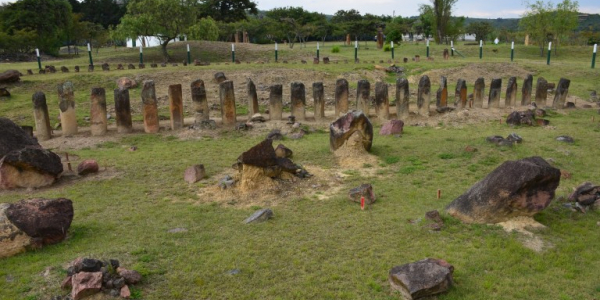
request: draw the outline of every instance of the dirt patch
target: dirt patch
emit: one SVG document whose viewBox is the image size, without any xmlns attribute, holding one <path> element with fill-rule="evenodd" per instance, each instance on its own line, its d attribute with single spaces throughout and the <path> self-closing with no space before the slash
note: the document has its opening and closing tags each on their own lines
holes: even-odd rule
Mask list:
<svg viewBox="0 0 600 300">
<path fill-rule="evenodd" d="M 517 217 L 507 221 L 496 224 L 503 228 L 506 232 L 510 232 L 517 231 L 520 235 L 519 239 L 525 247 L 530 249 L 536 252 L 541 252 L 546 249 L 553 247 L 551 243 L 545 241 L 531 231 L 541 230 L 547 227 L 536 221 L 531 217 Z"/>
</svg>

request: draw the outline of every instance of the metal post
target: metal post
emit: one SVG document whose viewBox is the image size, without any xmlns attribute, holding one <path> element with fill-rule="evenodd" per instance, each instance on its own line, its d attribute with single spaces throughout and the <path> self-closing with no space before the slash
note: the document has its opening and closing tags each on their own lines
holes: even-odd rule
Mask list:
<svg viewBox="0 0 600 300">
<path fill-rule="evenodd" d="M 89 43 L 87 45 L 89 57 L 90 65 L 94 66 L 93 65 L 93 61 L 92 58 L 91 47 Z"/>
<path fill-rule="evenodd" d="M 395 42 L 391 41 L 391 58 L 394 59 L 394 43 Z"/>
<path fill-rule="evenodd" d="M 480 45 L 479 58 L 482 59 L 482 51 L 483 43 L 481 39 L 480 41 Z"/>
<path fill-rule="evenodd" d="M 143 48 L 141 44 L 140 47 L 140 54 L 139 56 L 140 64 L 143 64 Z"/>
<path fill-rule="evenodd" d="M 513 61 L 514 57 L 514 40 L 511 44 L 511 62 Z"/>
<path fill-rule="evenodd" d="M 191 64 L 191 58 L 190 47 L 188 43 L 187 46 L 187 56 L 188 64 Z"/>
<path fill-rule="evenodd" d="M 39 49 L 36 48 L 36 54 L 37 58 L 38 66 L 40 70 L 42 69 L 41 64 L 41 60 L 40 56 Z"/>
<path fill-rule="evenodd" d="M 279 61 L 278 60 L 278 45 L 279 44 L 275 43 L 275 62 Z"/>
<path fill-rule="evenodd" d="M 551 51 L 551 46 L 552 42 L 549 42 L 548 48 L 547 59 L 547 65 L 550 65 Z"/>
<path fill-rule="evenodd" d="M 426 46 L 427 46 L 426 57 L 429 57 L 429 52 L 430 54 L 429 48 L 430 50 L 429 45 L 429 39 L 427 39 Z"/>
<path fill-rule="evenodd" d="M 593 51 L 592 62 L 591 67 L 592 69 L 595 68 L 595 64 L 597 49 L 597 44 L 594 44 Z"/>
<path fill-rule="evenodd" d="M 355 44 L 355 62 L 358 58 L 357 59 L 358 48 L 358 42 L 356 39 Z"/>
<path fill-rule="evenodd" d="M 319 52 L 319 44 L 317 41 L 317 48 L 316 55 L 318 61 L 320 59 Z"/>
<path fill-rule="evenodd" d="M 454 50 L 453 41 L 451 41 L 451 56 L 454 56 Z"/>
<path fill-rule="evenodd" d="M 231 52 L 232 62 L 235 63 L 235 48 L 233 42 L 232 44 L 232 48 Z"/>
</svg>

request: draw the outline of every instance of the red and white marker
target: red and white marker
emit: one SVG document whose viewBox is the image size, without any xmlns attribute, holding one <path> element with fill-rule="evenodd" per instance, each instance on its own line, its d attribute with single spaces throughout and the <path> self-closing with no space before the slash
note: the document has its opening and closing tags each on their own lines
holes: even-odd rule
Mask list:
<svg viewBox="0 0 600 300">
<path fill-rule="evenodd" d="M 361 210 L 364 210 L 365 206 L 365 199 L 363 195 L 361 198 Z"/>
</svg>

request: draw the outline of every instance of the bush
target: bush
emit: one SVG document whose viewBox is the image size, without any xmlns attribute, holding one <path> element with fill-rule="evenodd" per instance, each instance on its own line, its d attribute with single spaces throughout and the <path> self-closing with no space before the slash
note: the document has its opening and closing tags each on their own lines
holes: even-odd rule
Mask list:
<svg viewBox="0 0 600 300">
<path fill-rule="evenodd" d="M 383 52 L 390 52 L 391 50 L 391 45 L 389 44 L 384 44 L 383 50 L 385 51 Z"/>
<path fill-rule="evenodd" d="M 339 53 L 340 51 L 340 47 L 338 46 L 333 46 L 331 51 L 333 52 L 331 53 Z"/>
</svg>

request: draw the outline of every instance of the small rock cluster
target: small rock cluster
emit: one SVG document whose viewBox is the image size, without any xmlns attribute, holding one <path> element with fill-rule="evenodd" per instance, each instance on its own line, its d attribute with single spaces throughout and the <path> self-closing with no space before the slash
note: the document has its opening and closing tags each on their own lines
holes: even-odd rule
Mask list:
<svg viewBox="0 0 600 300">
<path fill-rule="evenodd" d="M 600 190 L 600 186 L 594 184 L 590 182 L 585 182 L 577 187 L 573 193 L 568 197 L 568 201 L 574 202 L 578 210 L 584 213 L 590 208 L 600 208 Z"/>
<path fill-rule="evenodd" d="M 522 137 L 515 133 L 511 133 L 505 138 L 501 136 L 497 135 L 487 137 L 486 140 L 487 141 L 494 144 L 498 146 L 504 146 L 511 147 L 515 144 L 519 144 L 523 141 Z"/>
<path fill-rule="evenodd" d="M 63 298 L 58 297 L 52 298 L 56 300 L 67 299 L 78 300 L 97 293 L 102 292 L 110 295 L 114 297 L 120 297 L 128 300 L 132 295 L 128 285 L 134 285 L 140 282 L 142 278 L 138 272 L 121 267 L 118 260 L 112 259 L 104 261 L 88 258 L 78 258 L 71 262 L 67 270 L 67 276 L 61 284 L 61 288 L 66 289 L 71 289 L 71 295 Z"/>
<path fill-rule="evenodd" d="M 532 103 L 529 109 L 525 111 L 513 111 L 506 119 L 506 123 L 510 125 L 517 126 L 523 125 L 534 126 L 538 125 L 541 126 L 545 126 L 549 125 L 550 121 L 542 118 L 546 116 L 546 112 L 542 109 L 537 108 L 536 104 Z"/>
</svg>

